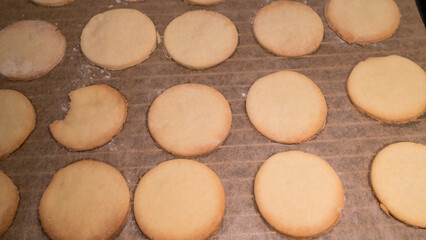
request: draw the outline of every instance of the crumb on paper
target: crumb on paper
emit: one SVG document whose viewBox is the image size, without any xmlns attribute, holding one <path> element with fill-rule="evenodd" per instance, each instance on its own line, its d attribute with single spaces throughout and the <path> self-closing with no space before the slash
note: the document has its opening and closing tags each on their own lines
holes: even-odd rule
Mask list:
<svg viewBox="0 0 426 240">
<path fill-rule="evenodd" d="M 118 148 L 114 141 L 114 139 L 113 139 L 108 143 L 105 145 L 107 146 L 109 150 L 114 151 L 116 151 Z"/>
<path fill-rule="evenodd" d="M 64 112 L 68 112 L 69 107 L 67 103 L 62 103 L 61 106 L 61 110 Z"/>
<path fill-rule="evenodd" d="M 241 92 L 241 96 L 245 99 L 247 94 L 245 92 Z"/>
</svg>

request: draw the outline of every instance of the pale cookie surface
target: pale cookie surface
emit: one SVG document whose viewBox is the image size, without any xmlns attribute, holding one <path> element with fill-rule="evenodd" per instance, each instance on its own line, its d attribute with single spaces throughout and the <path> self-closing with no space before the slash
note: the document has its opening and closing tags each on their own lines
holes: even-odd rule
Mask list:
<svg viewBox="0 0 426 240">
<path fill-rule="evenodd" d="M 0 170 L 0 237 L 3 235 L 12 223 L 18 207 L 19 199 L 19 193 L 17 188 L 10 178 Z"/>
<path fill-rule="evenodd" d="M 79 240 L 100 239 L 110 239 L 118 233 L 124 225 L 130 210 L 130 193 L 126 181 L 119 171 L 110 165 L 98 161 L 88 160 L 83 160 L 71 164 L 63 168 L 56 172 L 44 193 L 40 201 L 39 214 L 42 226 L 51 239 L 74 239 Z"/>
<path fill-rule="evenodd" d="M 228 18 L 221 14 L 213 11 L 198 10 L 187 12 L 171 21 L 164 32 L 164 45 L 171 58 L 180 64 L 186 67 L 196 69 L 202 69 L 212 67 L 224 61 L 232 55 L 236 48 L 238 43 L 238 33 L 236 27 Z"/>
<path fill-rule="evenodd" d="M 0 74 L 11 80 L 31 80 L 43 76 L 54 68 L 61 60 L 65 54 L 66 46 L 66 42 L 65 38 L 55 25 L 45 21 L 35 20 L 26 20 L 17 22 L 6 27 L 0 31 Z"/>
<path fill-rule="evenodd" d="M 223 188 L 220 180 L 214 172 L 203 164 L 192 160 L 182 159 L 177 159 L 164 162 L 147 172 L 141 179 L 136 189 L 134 199 L 134 206 L 135 218 L 138 225 L 146 236 L 151 239 L 167 239 L 171 240 L 188 239 L 198 240 L 207 239 L 215 233 L 219 228 L 225 212 L 225 197 Z"/>
<path fill-rule="evenodd" d="M 421 115 L 426 111 L 426 73 L 421 67 L 409 59 L 395 55 L 384 57 L 371 57 L 357 64 L 350 74 L 347 84 L 347 88 L 350 99 L 358 109 L 374 118 L 385 122 L 394 123 L 404 123 L 415 119 Z"/>
<path fill-rule="evenodd" d="M 186 2 L 192 4 L 203 5 L 207 6 L 211 5 L 215 5 L 223 2 L 226 0 L 183 0 Z"/>
<path fill-rule="evenodd" d="M 382 41 L 390 37 L 395 33 L 399 26 L 400 20 L 400 15 L 398 7 L 393 0 L 328 0 L 326 4 L 324 13 L 329 26 L 344 40 L 349 43 L 357 43 L 361 45 Z"/>
<path fill-rule="evenodd" d="M 373 161 L 371 169 L 371 184 L 376 195 L 381 204 L 381 208 L 385 211 L 401 221 L 417 227 L 426 228 L 426 193 L 425 189 L 426 183 L 426 146 L 422 144 L 407 142 L 402 142 L 389 145 L 379 152 Z"/>
<path fill-rule="evenodd" d="M 34 130 L 36 122 L 36 114 L 33 106 L 29 100 L 22 94 L 16 91 L 12 90 L 1 89 L 0 92 L 0 159 L 5 158 L 22 145 L 33 130 Z"/>
<path fill-rule="evenodd" d="M 322 41 L 324 33 L 324 27 L 321 19 L 313 9 L 306 5 L 301 3 L 290 1 L 275 1 L 262 8 L 256 15 L 254 19 L 253 28 L 254 34 L 260 45 L 269 51 L 277 55 L 295 57 L 313 53 L 320 45 Z"/>
<path fill-rule="evenodd" d="M 255 199 L 260 212 L 264 219 L 274 228 L 279 232 L 291 237 L 302 238 L 308 238 L 322 235 L 332 229 L 339 220 L 344 203 L 344 194 L 342 185 L 338 176 L 334 170 L 327 162 L 315 155 L 306 153 L 299 151 L 290 151 L 276 154 L 271 157 L 262 165 L 257 174 L 255 180 L 254 189 Z"/>
<path fill-rule="evenodd" d="M 72 2 L 75 0 L 30 0 L 33 2 L 40 5 L 49 6 L 61 6 Z"/>
<path fill-rule="evenodd" d="M 181 84 L 168 89 L 155 99 L 150 108 L 148 114 L 148 127 L 151 134 L 155 141 L 165 150 L 179 156 L 196 156 L 206 154 L 212 151 L 222 144 L 229 132 L 232 120 L 232 114 L 229 104 L 223 95 L 213 88 L 199 84 Z"/>
<path fill-rule="evenodd" d="M 271 140 L 282 143 L 297 143 L 311 139 L 314 135 L 322 129 L 326 121 L 327 109 L 325 99 L 321 91 L 314 82 L 305 76 L 296 72 L 288 71 L 281 71 L 263 77 L 257 80 L 251 87 L 247 95 L 246 104 L 246 108 L 250 121 L 259 132 Z"/>
<path fill-rule="evenodd" d="M 69 149 L 78 151 L 89 150 L 103 145 L 108 142 L 116 135 L 120 132 L 126 119 L 127 111 L 127 100 L 117 90 L 107 85 L 94 85 L 75 90 L 69 93 L 70 103 L 70 108 L 67 114 L 63 120 L 57 120 L 50 125 L 50 130 L 54 138 L 60 143 Z"/>
<path fill-rule="evenodd" d="M 127 68 L 138 64 L 147 59 L 156 47 L 157 33 L 154 25 L 150 18 L 144 14 L 134 9 L 114 9 L 94 16 L 89 21 L 82 31 L 81 40 L 81 48 L 85 56 L 96 65 L 109 70 L 118 70 Z"/>
</svg>

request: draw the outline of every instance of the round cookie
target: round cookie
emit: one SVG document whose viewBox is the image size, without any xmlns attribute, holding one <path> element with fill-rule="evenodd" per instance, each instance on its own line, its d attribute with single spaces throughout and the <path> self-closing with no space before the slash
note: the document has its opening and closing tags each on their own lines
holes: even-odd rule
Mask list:
<svg viewBox="0 0 426 240">
<path fill-rule="evenodd" d="M 229 104 L 223 95 L 215 89 L 205 85 L 197 84 L 181 84 L 168 89 L 155 99 L 150 108 L 148 114 L 148 127 L 151 134 L 154 139 L 163 149 L 176 155 L 188 157 L 206 154 L 212 151 L 222 144 L 230 130 L 232 119 L 232 114 Z"/>
<path fill-rule="evenodd" d="M 167 51 L 171 58 L 180 64 L 188 68 L 197 69 L 202 69 L 212 67 L 224 61 L 232 55 L 236 48 L 238 43 L 238 33 L 234 24 L 225 16 L 217 12 L 201 10 L 187 12 L 171 21 L 166 28 L 164 34 L 164 44 Z"/>
<path fill-rule="evenodd" d="M 426 185 L 426 146 L 422 144 L 407 142 L 399 142 L 387 146 L 380 151 L 374 159 L 371 168 L 371 183 L 374 191 L 380 203 L 380 207 L 388 214 L 390 214 L 401 221 L 417 227 L 426 228 L 426 192 L 424 188 Z"/>
<path fill-rule="evenodd" d="M 275 1 L 262 8 L 256 15 L 254 19 L 253 26 L 254 35 L 262 47 L 277 55 L 295 57 L 310 54 L 317 50 L 322 41 L 324 33 L 324 27 L 321 19 L 313 9 L 306 5 L 298 2 L 290 1 Z"/>
<path fill-rule="evenodd" d="M 261 167 L 256 175 L 254 187 L 255 200 L 259 210 L 264 219 L 275 229 L 279 232 L 285 235 L 296 238 L 309 238 L 319 236 L 331 230 L 339 220 L 344 203 L 344 193 L 342 185 L 338 176 L 334 170 L 326 161 L 315 155 L 298 151 L 290 151 L 276 154 L 269 158 Z"/>
<path fill-rule="evenodd" d="M 12 223 L 16 213 L 18 207 L 19 199 L 19 193 L 17 188 L 10 178 L 0 170 L 0 237 L 3 235 Z"/>
<path fill-rule="evenodd" d="M 125 223 L 130 210 L 130 193 L 126 181 L 119 171 L 110 165 L 98 161 L 88 160 L 83 160 L 71 164 L 63 168 L 56 172 L 44 193 L 41 199 L 39 209 L 40 220 L 45 232 L 48 234 L 51 239 L 110 239 L 117 234 L 121 230 Z"/>
<path fill-rule="evenodd" d="M 61 60 L 65 54 L 66 46 L 66 42 L 65 38 L 55 25 L 42 20 L 23 20 L 10 25 L 0 31 L 0 74 L 11 80 L 29 80 L 38 78 L 50 72 Z"/>
<path fill-rule="evenodd" d="M 147 59 L 156 47 L 157 33 L 153 23 L 149 17 L 135 9 L 114 9 L 98 14 L 91 18 L 84 28 L 81 35 L 81 47 L 82 51 L 89 61 L 103 68 L 111 70 L 118 70 L 128 68 L 138 64 Z"/>
<path fill-rule="evenodd" d="M 314 82 L 305 76 L 299 73 L 291 71 L 281 71 L 263 77 L 257 80 L 251 87 L 247 95 L 246 104 L 246 108 L 249 119 L 255 128 L 262 134 L 270 140 L 282 143 L 299 143 L 310 139 L 324 127 L 327 113 L 327 108 L 325 99 L 321 91 Z"/>
<path fill-rule="evenodd" d="M 349 96 L 353 104 L 361 111 L 376 119 L 390 123 L 404 123 L 415 119 L 421 115 L 426 111 L 426 75 L 424 70 L 415 63 L 408 59 L 397 55 L 393 55 L 385 57 L 371 57 L 357 64 L 351 73 L 347 82 L 347 88 Z"/>
<path fill-rule="evenodd" d="M 142 177 L 136 189 L 134 199 L 134 208 L 135 218 L 139 227 L 149 239 L 207 239 L 215 233 L 219 228 L 225 212 L 225 197 L 223 188 L 220 179 L 213 171 L 203 164 L 192 160 L 182 159 L 177 159 L 164 162 L 153 168 Z"/>
<path fill-rule="evenodd" d="M 0 89 L 0 159 L 6 158 L 8 156 L 22 145 L 33 130 L 34 130 L 36 122 L 36 114 L 33 106 L 29 100 L 21 93 L 13 90 Z"/>
<path fill-rule="evenodd" d="M 328 0 L 326 4 L 324 12 L 328 25 L 344 40 L 349 43 L 356 43 L 362 45 L 381 41 L 390 37 L 395 33 L 399 26 L 400 20 L 400 15 L 398 7 L 393 0 L 356 0 Z"/>
<path fill-rule="evenodd" d="M 40 5 L 47 6 L 61 6 L 72 2 L 75 0 L 30 0 L 33 2 Z"/>
<path fill-rule="evenodd" d="M 226 0 L 183 0 L 186 2 L 190 4 L 202 5 L 206 6 L 215 5 L 223 2 Z"/>
<path fill-rule="evenodd" d="M 115 89 L 107 85 L 101 84 L 80 88 L 69 93 L 70 103 L 70 108 L 67 114 L 63 120 L 57 120 L 50 125 L 50 130 L 54 138 L 61 144 L 69 149 L 79 151 L 89 150 L 103 145 L 108 142 L 116 135 L 120 132 L 125 122 L 127 113 L 127 102 L 123 95 Z"/>
</svg>

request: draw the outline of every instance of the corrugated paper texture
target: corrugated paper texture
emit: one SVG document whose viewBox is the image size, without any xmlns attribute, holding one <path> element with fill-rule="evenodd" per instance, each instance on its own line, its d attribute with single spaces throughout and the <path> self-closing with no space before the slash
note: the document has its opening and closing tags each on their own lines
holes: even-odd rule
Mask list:
<svg viewBox="0 0 426 240">
<path fill-rule="evenodd" d="M 38 205 L 44 190 L 57 170 L 73 162 L 83 159 L 94 159 L 106 162 L 119 169 L 128 181 L 129 188 L 133 193 L 140 177 L 150 169 L 160 163 L 177 157 L 167 153 L 156 145 L 147 130 L 146 115 L 151 103 L 165 89 L 181 83 L 199 83 L 211 86 L 222 92 L 231 105 L 233 120 L 230 134 L 222 146 L 210 154 L 195 159 L 205 164 L 215 171 L 222 181 L 226 196 L 226 212 L 221 228 L 211 239 L 286 239 L 281 235 L 275 232 L 261 217 L 255 203 L 253 192 L 254 177 L 261 164 L 274 153 L 291 150 L 300 150 L 319 155 L 332 165 L 340 177 L 344 187 L 346 200 L 341 219 L 332 231 L 319 239 L 425 239 L 426 229 L 416 229 L 388 216 L 380 209 L 369 182 L 370 165 L 376 153 L 386 145 L 401 141 L 412 141 L 426 144 L 426 115 L 421 116 L 413 122 L 401 125 L 384 124 L 362 114 L 351 104 L 346 91 L 346 81 L 355 64 L 368 57 L 396 54 L 409 58 L 425 69 L 426 65 L 426 31 L 413 0 L 396 0 L 401 14 L 401 24 L 395 35 L 385 41 L 363 47 L 342 41 L 326 24 L 323 12 L 325 0 L 300 1 L 312 7 L 322 18 L 326 34 L 318 51 L 311 55 L 297 58 L 278 57 L 266 52 L 256 43 L 252 31 L 252 20 L 258 10 L 271 1 L 267 0 L 228 0 L 216 6 L 206 7 L 189 5 L 180 0 L 152 0 L 129 2 L 122 0 L 76 0 L 71 4 L 60 7 L 50 8 L 35 5 L 27 0 L 0 0 L 0 28 L 23 19 L 41 19 L 56 24 L 67 39 L 67 50 L 64 58 L 53 71 L 38 79 L 26 82 L 14 82 L 0 78 L 0 88 L 18 90 L 27 96 L 34 105 L 37 115 L 37 127 L 25 143 L 7 159 L 0 162 L 0 169 L 10 176 L 20 190 L 20 203 L 14 222 L 2 239 L 49 239 L 41 227 L 38 217 Z M 239 33 L 239 45 L 232 57 L 214 68 L 199 71 L 186 69 L 167 58 L 163 45 L 159 44 L 150 59 L 136 66 L 122 71 L 108 71 L 91 65 L 82 54 L 79 43 L 81 31 L 89 19 L 96 14 L 115 8 L 132 8 L 140 10 L 152 19 L 161 36 L 170 20 L 190 10 L 206 9 L 222 13 L 234 21 Z M 249 121 L 245 108 L 245 97 L 252 83 L 260 77 L 280 70 L 293 70 L 306 75 L 316 83 L 325 95 L 328 109 L 327 122 L 324 129 L 313 139 L 302 144 L 288 145 L 271 142 L 256 131 Z M 66 114 L 69 102 L 67 93 L 80 87 L 101 83 L 108 84 L 118 89 L 129 101 L 128 117 L 123 130 L 110 143 L 91 151 L 73 152 L 61 147 L 51 136 L 48 125 Z M 116 239 L 147 239 L 139 229 L 131 212 L 123 229 Z"/>
</svg>

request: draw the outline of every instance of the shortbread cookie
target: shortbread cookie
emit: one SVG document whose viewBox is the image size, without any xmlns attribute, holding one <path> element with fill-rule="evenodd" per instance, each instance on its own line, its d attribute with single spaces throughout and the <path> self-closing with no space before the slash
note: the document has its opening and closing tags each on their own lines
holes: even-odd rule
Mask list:
<svg viewBox="0 0 426 240">
<path fill-rule="evenodd" d="M 157 33 L 154 25 L 149 17 L 135 9 L 114 9 L 94 16 L 89 21 L 82 31 L 81 40 L 81 48 L 85 56 L 96 65 L 109 70 L 118 70 L 127 68 L 138 64 L 147 59 L 156 47 Z"/>
<path fill-rule="evenodd" d="M 357 43 L 361 45 L 382 41 L 390 37 L 395 33 L 399 26 L 400 20 L 400 15 L 398 7 L 393 0 L 328 0 L 326 4 L 324 13 L 329 26 L 344 40 L 349 43 Z"/>
<path fill-rule="evenodd" d="M 342 185 L 338 176 L 334 170 L 326 161 L 315 155 L 298 151 L 290 151 L 276 154 L 271 157 L 262 165 L 257 174 L 255 180 L 254 189 L 255 199 L 259 210 L 264 219 L 274 228 L 279 232 L 288 236 L 298 238 L 309 238 L 319 236 L 331 230 L 339 220 L 344 203 L 344 193 Z"/>
<path fill-rule="evenodd" d="M 49 6 L 61 6 L 72 2 L 75 0 L 30 0 L 33 2 L 40 5 Z"/>
<path fill-rule="evenodd" d="M 148 127 L 151 134 L 155 141 L 165 150 L 179 156 L 197 156 L 209 153 L 221 145 L 229 133 L 232 120 L 232 114 L 229 104 L 223 95 L 213 88 L 199 84 L 181 84 L 168 89 L 155 99 L 150 108 L 148 114 Z"/>
<path fill-rule="evenodd" d="M 251 122 L 258 131 L 270 140 L 282 143 L 297 143 L 311 139 L 317 133 L 323 128 L 326 120 L 327 108 L 325 99 L 321 91 L 314 82 L 305 76 L 299 73 L 290 71 L 281 71 L 263 77 L 257 80 L 251 87 L 247 95 L 246 106 L 248 116 Z"/>
<path fill-rule="evenodd" d="M 65 54 L 66 46 L 66 42 L 65 38 L 55 25 L 42 20 L 26 20 L 17 22 L 6 27 L 0 31 L 0 74 L 11 80 L 28 80 L 35 79 L 44 75 L 53 69 L 61 60 Z"/>
<path fill-rule="evenodd" d="M 78 151 L 89 150 L 103 145 L 108 142 L 116 135 L 120 132 L 126 119 L 127 111 L 127 100 L 117 90 L 107 85 L 100 84 L 82 88 L 73 91 L 69 93 L 70 103 L 70 108 L 67 114 L 63 120 L 57 120 L 50 125 L 50 130 L 54 138 L 60 143 L 69 149 Z"/>
<path fill-rule="evenodd" d="M 0 89 L 0 159 L 5 158 L 22 145 L 33 130 L 34 130 L 36 122 L 36 114 L 33 106 L 29 100 L 24 95 L 19 92 L 12 90 Z"/>
<path fill-rule="evenodd" d="M 397 55 L 383 57 L 371 57 L 357 64 L 350 74 L 347 84 L 347 88 L 350 99 L 358 109 L 374 118 L 385 122 L 394 123 L 404 123 L 415 119 L 421 115 L 426 111 L 426 75 L 424 70 L 415 63 L 408 59 Z"/>
<path fill-rule="evenodd" d="M 103 162 L 91 160 L 83 160 L 71 164 L 57 171 L 42 196 L 40 203 L 39 212 L 41 223 L 45 231 L 51 239 L 110 239 L 118 233 L 124 225 L 130 210 L 130 192 L 125 179 L 117 169 Z"/>
<path fill-rule="evenodd" d="M 277 55 L 295 57 L 312 53 L 318 49 L 322 41 L 324 33 L 324 27 L 321 19 L 313 9 L 306 5 L 298 2 L 290 1 L 275 1 L 262 8 L 256 15 L 254 19 L 253 26 L 254 35 L 261 46 L 267 50 Z"/>
<path fill-rule="evenodd" d="M 202 69 L 212 67 L 224 61 L 232 55 L 236 48 L 238 43 L 238 33 L 236 27 L 228 18 L 221 14 L 213 11 L 198 10 L 187 12 L 171 21 L 164 31 L 164 44 L 168 53 L 173 60 L 186 67 L 194 69 Z"/>
<path fill-rule="evenodd" d="M 390 214 L 401 221 L 417 227 L 426 228 L 426 193 L 425 189 L 426 183 L 426 146 L 422 144 L 407 142 L 401 142 L 389 145 L 379 152 L 373 161 L 371 169 L 371 183 L 374 191 L 380 203 L 380 207 L 388 214 Z"/>
<path fill-rule="evenodd" d="M 223 2 L 226 0 L 183 0 L 186 2 L 190 4 L 203 5 L 207 6 L 211 5 L 215 5 Z"/>
<path fill-rule="evenodd" d="M 149 239 L 189 239 L 198 240 L 207 239 L 215 233 L 219 228 L 223 218 L 225 210 L 225 197 L 223 188 L 220 179 L 213 171 L 203 164 L 192 160 L 182 159 L 177 159 L 164 162 L 147 172 L 141 179 L 136 189 L 134 199 L 134 208 L 135 218 L 139 227 Z"/>
<path fill-rule="evenodd" d="M 0 237 L 3 235 L 12 223 L 16 213 L 18 207 L 19 199 L 19 193 L 17 188 L 10 178 L 0 170 Z"/>
</svg>

